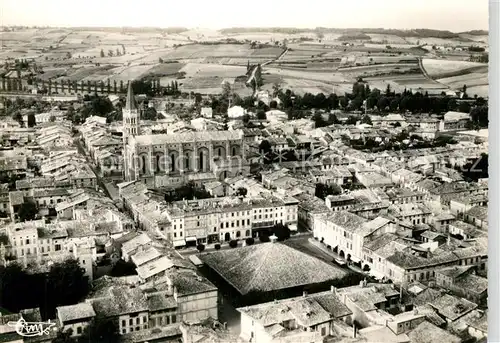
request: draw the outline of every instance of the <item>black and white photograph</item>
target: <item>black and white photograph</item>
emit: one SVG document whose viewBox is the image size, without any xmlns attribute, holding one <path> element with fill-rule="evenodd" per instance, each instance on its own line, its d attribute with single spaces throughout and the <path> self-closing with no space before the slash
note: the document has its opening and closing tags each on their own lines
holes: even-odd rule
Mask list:
<svg viewBox="0 0 500 343">
<path fill-rule="evenodd" d="M 488 124 L 500 111 L 489 102 L 500 95 L 491 63 L 498 63 L 498 1 L 436 0 L 310 0 L 305 3 L 285 1 L 124 1 L 0 0 L 0 343 L 498 343 L 498 288 L 487 275 L 498 277 L 498 261 L 491 260 L 493 250 L 498 258 L 498 201 L 490 205 L 489 176 L 493 169 L 488 147 L 498 145 L 499 132 Z"/>
</svg>

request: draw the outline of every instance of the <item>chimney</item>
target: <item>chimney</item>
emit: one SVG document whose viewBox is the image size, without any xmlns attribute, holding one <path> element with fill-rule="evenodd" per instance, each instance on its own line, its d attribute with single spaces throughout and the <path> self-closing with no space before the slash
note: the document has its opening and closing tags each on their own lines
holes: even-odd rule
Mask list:
<svg viewBox="0 0 500 343">
<path fill-rule="evenodd" d="M 307 291 L 303 291 L 303 297 L 307 297 L 308 293 Z"/>
<path fill-rule="evenodd" d="M 331 293 L 336 294 L 336 287 L 332 285 L 331 288 Z"/>
<path fill-rule="evenodd" d="M 227 322 L 224 322 L 223 325 L 223 326 L 226 331 L 227 327 Z"/>
<path fill-rule="evenodd" d="M 353 338 L 356 338 L 357 334 L 357 330 L 356 325 L 357 324 L 353 323 Z"/>
<path fill-rule="evenodd" d="M 362 288 L 365 286 L 364 281 L 363 279 L 361 282 L 360 280 L 359 286 Z"/>
</svg>

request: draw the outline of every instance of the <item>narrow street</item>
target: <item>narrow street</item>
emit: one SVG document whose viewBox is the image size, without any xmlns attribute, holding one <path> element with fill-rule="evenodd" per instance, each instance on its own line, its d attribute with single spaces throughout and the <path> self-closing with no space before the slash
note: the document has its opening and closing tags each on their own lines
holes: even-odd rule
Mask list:
<svg viewBox="0 0 500 343">
<path fill-rule="evenodd" d="M 313 235 L 310 233 L 299 233 L 292 235 L 287 241 L 283 242 L 288 245 L 287 243 L 293 241 L 300 241 L 304 240 L 307 241 Z M 176 251 L 182 256 L 187 257 L 191 255 L 197 254 L 199 253 L 196 247 L 191 247 L 187 248 L 183 248 Z M 203 253 L 216 251 L 214 243 L 209 245 L 205 245 L 205 249 Z M 220 250 L 225 250 L 232 249 L 227 242 L 222 242 Z M 238 247 L 242 247 L 244 240 L 238 241 Z M 254 244 L 262 244 L 257 237 Z"/>
<path fill-rule="evenodd" d="M 77 135 L 73 137 L 75 146 L 76 146 L 79 153 L 83 156 L 84 156 L 89 166 L 95 174 L 97 178 L 97 183 L 100 189 L 110 198 L 114 200 L 114 199 L 109 193 L 106 187 L 105 186 L 104 182 L 97 170 L 91 158 L 88 154 L 83 145 L 80 139 L 81 134 L 79 132 Z"/>
</svg>

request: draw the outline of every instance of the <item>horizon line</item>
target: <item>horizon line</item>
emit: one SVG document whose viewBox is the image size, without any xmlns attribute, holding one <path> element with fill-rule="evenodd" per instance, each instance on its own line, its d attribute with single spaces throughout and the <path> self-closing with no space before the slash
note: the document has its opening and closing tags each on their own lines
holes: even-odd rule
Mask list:
<svg viewBox="0 0 500 343">
<path fill-rule="evenodd" d="M 76 25 L 64 26 L 42 25 L 0 25 L 1 28 L 40 28 L 63 29 L 83 29 L 92 28 L 121 29 L 155 29 L 159 30 L 174 29 L 185 29 L 188 31 L 198 29 L 207 29 L 217 31 L 229 29 L 292 29 L 308 31 L 313 31 L 321 29 L 326 30 L 393 30 L 404 31 L 425 30 L 429 30 L 443 32 L 449 32 L 458 34 L 461 33 L 475 31 L 486 31 L 489 35 L 489 29 L 471 29 L 463 31 L 454 31 L 447 29 L 438 29 L 426 27 L 412 28 L 375 27 L 332 27 L 318 26 L 313 28 L 311 27 L 289 26 L 234 26 L 215 28 L 205 27 L 201 26 L 197 27 L 179 26 L 138 26 L 130 25 L 126 26 L 90 25 Z"/>
</svg>

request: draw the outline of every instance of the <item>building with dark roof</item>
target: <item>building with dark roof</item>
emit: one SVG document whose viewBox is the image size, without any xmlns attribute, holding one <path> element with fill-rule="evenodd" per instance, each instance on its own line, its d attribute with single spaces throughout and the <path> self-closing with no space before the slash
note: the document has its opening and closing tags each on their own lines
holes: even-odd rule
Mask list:
<svg viewBox="0 0 500 343">
<path fill-rule="evenodd" d="M 234 249 L 203 254 L 198 257 L 205 264 L 207 272 L 216 280 L 235 294 L 244 303 L 253 304 L 275 298 L 285 298 L 302 293 L 303 289 L 316 290 L 328 289 L 331 283 L 339 282 L 347 273 L 336 267 L 292 248 L 284 244 L 271 242 Z"/>
<path fill-rule="evenodd" d="M 238 308 L 241 315 L 241 331 L 240 338 L 245 342 L 299 342 L 306 338 L 311 342 L 315 342 L 323 338 L 336 335 L 336 331 L 334 326 L 336 321 L 348 321 L 353 312 L 344 304 L 335 293 L 335 287 L 329 291 L 313 294 L 303 294 L 303 296 L 294 298 Z"/>
</svg>

